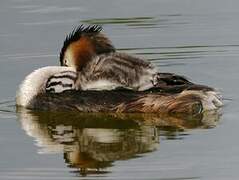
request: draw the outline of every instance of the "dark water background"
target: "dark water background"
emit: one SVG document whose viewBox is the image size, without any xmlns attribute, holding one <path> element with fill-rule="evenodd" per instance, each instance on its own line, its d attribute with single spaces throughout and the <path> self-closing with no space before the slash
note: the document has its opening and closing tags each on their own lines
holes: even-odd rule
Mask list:
<svg viewBox="0 0 239 180">
<path fill-rule="evenodd" d="M 239 125 L 238 97 L 239 63 L 239 1 L 235 0 L 149 0 L 145 1 L 127 0 L 119 0 L 115 1 L 99 0 L 78 1 L 74 0 L 43 0 L 39 1 L 27 0 L 0 0 L 0 179 L 128 179 L 238 179 L 239 157 L 238 129 Z M 161 71 L 178 73 L 186 76 L 196 82 L 209 85 L 218 88 L 223 94 L 225 106 L 220 117 L 216 114 L 207 114 L 202 117 L 184 118 L 160 117 L 156 115 L 145 115 L 119 116 L 112 114 L 62 114 L 36 113 L 23 111 L 16 113 L 14 106 L 15 93 L 18 86 L 25 76 L 33 70 L 40 67 L 59 64 L 57 58 L 65 35 L 80 23 L 103 25 L 104 31 L 110 38 L 119 50 L 145 57 L 157 65 Z"/>
</svg>

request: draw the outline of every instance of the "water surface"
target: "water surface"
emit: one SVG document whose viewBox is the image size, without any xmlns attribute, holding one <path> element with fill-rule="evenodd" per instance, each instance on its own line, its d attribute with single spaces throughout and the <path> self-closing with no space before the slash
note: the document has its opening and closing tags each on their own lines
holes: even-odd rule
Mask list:
<svg viewBox="0 0 239 180">
<path fill-rule="evenodd" d="M 35 1 L 29 0 L 2 0 L 0 8 L 0 88 L 0 179 L 170 179 L 238 179 L 239 160 L 238 156 L 239 146 L 237 142 L 238 132 L 238 112 L 239 48 L 239 27 L 238 23 L 239 13 L 237 0 L 203 0 L 199 1 L 181 0 L 153 0 L 145 1 L 127 0 L 110 1 L 104 0 L 98 1 L 50 0 Z M 197 117 L 164 117 L 156 115 L 143 115 L 85 114 L 43 113 L 27 111 L 16 111 L 14 106 L 16 89 L 24 77 L 33 70 L 40 67 L 59 64 L 58 55 L 63 41 L 67 33 L 80 23 L 103 25 L 104 31 L 110 38 L 118 50 L 144 57 L 148 59 L 164 72 L 173 72 L 187 76 L 193 81 L 218 88 L 223 94 L 225 106 L 222 112 L 207 114 Z"/>
</svg>

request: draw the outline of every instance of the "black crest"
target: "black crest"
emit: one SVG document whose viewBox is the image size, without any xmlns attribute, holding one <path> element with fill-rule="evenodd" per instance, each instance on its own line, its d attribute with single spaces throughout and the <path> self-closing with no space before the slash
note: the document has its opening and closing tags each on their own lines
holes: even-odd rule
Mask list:
<svg viewBox="0 0 239 180">
<path fill-rule="evenodd" d="M 60 61 L 62 66 L 63 64 L 63 60 L 64 54 L 67 48 L 71 43 L 79 40 L 83 34 L 87 34 L 98 33 L 102 31 L 102 27 L 97 25 L 91 25 L 87 26 L 81 25 L 75 28 L 74 29 L 71 33 L 67 35 L 60 53 Z"/>
</svg>

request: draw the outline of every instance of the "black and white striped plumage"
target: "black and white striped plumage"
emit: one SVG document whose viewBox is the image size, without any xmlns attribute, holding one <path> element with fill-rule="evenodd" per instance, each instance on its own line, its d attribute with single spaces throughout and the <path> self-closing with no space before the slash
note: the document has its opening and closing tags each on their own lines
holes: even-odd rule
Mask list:
<svg viewBox="0 0 239 180">
<path fill-rule="evenodd" d="M 70 90 L 76 89 L 75 84 L 77 77 L 77 73 L 73 71 L 62 71 L 62 72 L 55 74 L 49 77 L 46 83 L 46 92 L 55 93 L 60 93 L 65 91 Z"/>
<path fill-rule="evenodd" d="M 118 87 L 123 87 L 129 89 L 138 90 L 142 91 L 153 87 L 152 81 L 153 79 L 153 75 L 157 72 L 155 68 L 148 62 L 138 58 L 128 55 L 124 53 L 119 53 L 115 52 L 111 53 L 99 55 L 92 59 L 87 64 L 81 71 L 78 71 L 78 77 L 77 81 L 76 86 L 83 90 L 95 88 L 101 90 L 107 90 L 114 89 Z"/>
</svg>

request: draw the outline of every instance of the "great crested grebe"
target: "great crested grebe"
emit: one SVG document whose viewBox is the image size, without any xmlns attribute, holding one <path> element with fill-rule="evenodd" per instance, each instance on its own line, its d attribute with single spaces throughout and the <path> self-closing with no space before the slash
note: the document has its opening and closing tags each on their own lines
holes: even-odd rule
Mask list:
<svg viewBox="0 0 239 180">
<path fill-rule="evenodd" d="M 51 66 L 38 69 L 26 77 L 19 89 L 16 100 L 17 105 L 32 109 L 51 110 L 74 110 L 84 112 L 138 112 L 161 113 L 179 113 L 194 114 L 209 110 L 215 110 L 222 106 L 222 99 L 214 89 L 203 85 L 198 85 L 191 82 L 181 76 L 170 73 L 159 73 L 154 66 L 145 60 L 122 53 L 117 52 L 109 39 L 104 36 L 101 32 L 102 28 L 98 26 L 79 26 L 66 37 L 60 55 L 60 59 L 61 65 L 66 67 Z"/>
</svg>

